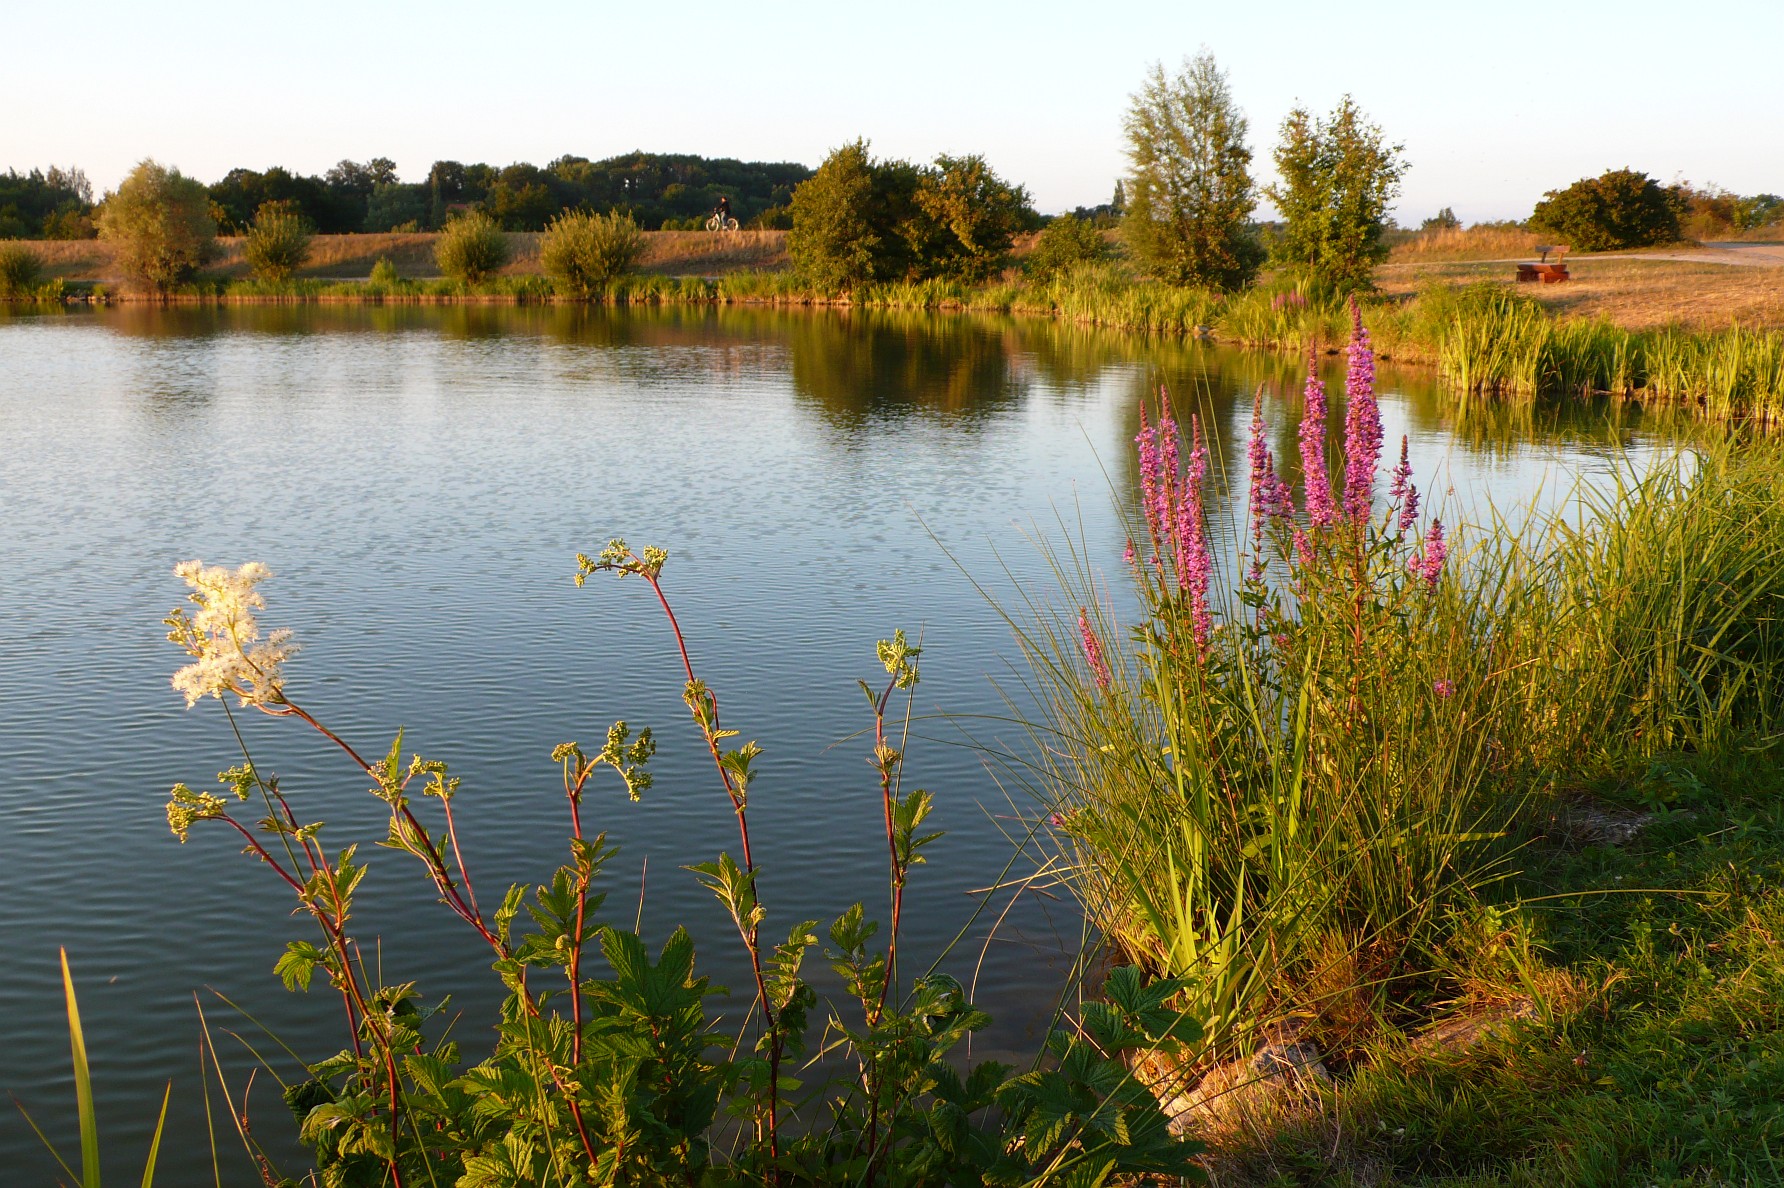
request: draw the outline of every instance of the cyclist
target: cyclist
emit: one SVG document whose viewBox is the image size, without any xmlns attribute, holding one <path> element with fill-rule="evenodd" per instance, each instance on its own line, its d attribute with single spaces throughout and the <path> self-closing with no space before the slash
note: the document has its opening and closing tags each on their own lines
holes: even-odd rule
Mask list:
<svg viewBox="0 0 1784 1188">
<path fill-rule="evenodd" d="M 731 218 L 729 195 L 721 194 L 718 200 L 717 212 L 719 221 L 719 231 L 729 229 Z"/>
</svg>

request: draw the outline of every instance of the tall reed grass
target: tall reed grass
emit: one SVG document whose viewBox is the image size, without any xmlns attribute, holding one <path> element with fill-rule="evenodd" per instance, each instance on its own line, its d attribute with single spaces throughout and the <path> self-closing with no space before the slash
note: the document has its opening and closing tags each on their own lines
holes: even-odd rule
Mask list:
<svg viewBox="0 0 1784 1188">
<path fill-rule="evenodd" d="M 1774 448 L 1721 445 L 1625 474 L 1608 490 L 1583 489 L 1569 510 L 1515 532 L 1501 519 L 1455 538 L 1425 512 L 1402 450 L 1385 506 L 1372 500 L 1383 458 L 1369 341 L 1359 327 L 1351 340 L 1345 448 L 1327 458 L 1323 391 L 1310 366 L 1300 438 L 1304 488 L 1291 494 L 1265 444 L 1261 395 L 1254 417 L 1246 525 L 1232 573 L 1217 568 L 1202 515 L 1207 457 L 1195 417 L 1182 435 L 1167 404 L 1138 438 L 1144 524 L 1134 524 L 1128 562 L 1140 618 L 1126 623 L 1080 549 L 1051 553 L 1067 599 L 1018 625 L 1042 711 L 1034 723 L 1043 809 L 1060 869 L 1107 940 L 1123 957 L 1159 974 L 1188 979 L 1219 1049 L 1247 1048 L 1272 1021 L 1308 1027 L 1329 1051 L 1441 996 L 1446 947 L 1487 887 L 1506 875 L 1521 806 L 1610 757 L 1731 745 L 1775 730 L 1784 650 L 1784 458 Z"/>
</svg>

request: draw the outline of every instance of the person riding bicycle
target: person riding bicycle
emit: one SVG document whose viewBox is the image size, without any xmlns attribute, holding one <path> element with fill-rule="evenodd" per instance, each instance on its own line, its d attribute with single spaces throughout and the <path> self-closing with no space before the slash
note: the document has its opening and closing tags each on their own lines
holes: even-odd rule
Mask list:
<svg viewBox="0 0 1784 1188">
<path fill-rule="evenodd" d="M 719 220 L 719 229 L 726 229 L 730 224 L 731 218 L 730 203 L 728 195 L 721 194 L 718 200 L 717 213 Z"/>
</svg>

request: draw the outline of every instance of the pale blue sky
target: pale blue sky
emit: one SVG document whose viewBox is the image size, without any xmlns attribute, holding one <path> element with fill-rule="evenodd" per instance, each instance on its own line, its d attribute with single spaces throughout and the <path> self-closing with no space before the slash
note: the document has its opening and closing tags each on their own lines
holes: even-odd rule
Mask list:
<svg viewBox="0 0 1784 1188">
<path fill-rule="evenodd" d="M 1411 164 L 1398 214 L 1412 222 L 1450 204 L 1466 220 L 1524 216 L 1543 190 L 1623 165 L 1738 190 L 1784 192 L 1784 0 L 1728 0 L 1710 7 L 1637 0 L 1505 0 L 1491 5 L 1420 2 L 1173 2 L 992 4 L 917 0 L 873 6 L 831 3 L 436 3 L 424 6 L 329 0 L 292 6 L 98 0 L 74 6 L 4 0 L 8 68 L 0 75 L 0 168 L 80 164 L 102 189 L 147 155 L 211 181 L 235 165 L 321 171 L 342 157 L 392 156 L 405 179 L 418 179 L 436 157 L 503 164 L 571 153 L 597 158 L 636 148 L 816 163 L 831 146 L 865 134 L 880 154 L 926 159 L 939 152 L 982 152 L 1004 176 L 1027 185 L 1044 212 L 1105 200 L 1122 166 L 1120 115 L 1149 62 L 1212 48 L 1250 118 L 1259 176 L 1266 179 L 1278 122 L 1297 100 L 1326 111 L 1347 91 L 1405 147 Z"/>
</svg>

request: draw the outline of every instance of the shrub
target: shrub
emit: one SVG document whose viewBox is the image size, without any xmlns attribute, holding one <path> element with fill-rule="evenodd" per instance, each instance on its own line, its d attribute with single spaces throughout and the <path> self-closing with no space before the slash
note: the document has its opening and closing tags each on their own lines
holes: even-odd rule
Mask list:
<svg viewBox="0 0 1784 1188">
<path fill-rule="evenodd" d="M 435 250 L 436 262 L 446 277 L 468 284 L 479 284 L 499 270 L 509 260 L 508 242 L 494 219 L 480 211 L 474 211 L 450 220 L 440 233 Z"/>
<path fill-rule="evenodd" d="M 1167 77 L 1161 65 L 1155 65 L 1140 92 L 1131 97 L 1124 123 L 1131 174 L 1127 188 L 1123 232 L 1137 262 L 1152 275 L 1169 283 L 1233 290 L 1251 282 L 1265 254 L 1249 224 L 1257 197 L 1249 171 L 1251 153 L 1245 142 L 1248 125 L 1213 57 L 1206 52 L 1184 63 L 1176 77 Z"/>
<path fill-rule="evenodd" d="M 207 189 L 199 182 L 148 159 L 138 164 L 120 185 L 117 191 L 106 196 L 99 213 L 100 236 L 115 245 L 117 263 L 130 277 L 162 294 L 188 278 L 214 256 L 216 228 Z"/>
<path fill-rule="evenodd" d="M 1025 188 L 1011 185 L 999 177 L 979 154 L 959 157 L 938 156 L 932 167 L 921 171 L 914 197 L 915 214 L 928 224 L 921 233 L 928 242 L 917 254 L 915 271 L 922 276 L 949 277 L 966 281 L 982 281 L 1007 264 L 1014 236 L 1030 226 L 1033 215 Z"/>
<path fill-rule="evenodd" d="M 181 842 L 199 824 L 213 821 L 284 882 L 317 932 L 289 943 L 275 970 L 293 992 L 321 980 L 340 997 L 353 1047 L 307 1065 L 285 1092 L 323 1184 L 905 1184 L 1090 1184 L 1157 1174 L 1200 1180 L 1196 1142 L 1179 1139 L 1126 1060 L 1188 1050 L 1200 1039 L 1196 1021 L 1169 1004 L 1186 986 L 1169 978 L 1146 985 L 1134 968 L 1112 970 L 1100 1002 L 1048 1036 L 1046 1059 L 1025 1071 L 956 1061 L 954 1049 L 988 1022 L 955 979 L 919 969 L 898 947 L 906 881 L 938 834 L 924 831 L 932 797 L 902 784 L 905 735 L 894 699 L 914 697 L 920 651 L 900 631 L 877 647 L 883 672 L 868 689 L 872 805 L 886 820 L 890 923 L 884 944 L 859 903 L 831 924 L 823 954 L 840 978 L 846 1010 L 821 1000 L 803 970 L 819 925 L 791 914 L 785 942 L 771 936 L 749 813 L 760 795 L 757 743 L 729 744 L 715 693 L 697 677 L 660 578 L 667 554 L 614 541 L 595 558 L 578 556 L 577 584 L 601 573 L 642 580 L 660 602 L 678 649 L 699 752 L 711 755 L 718 807 L 736 822 L 739 851 L 689 868 L 719 901 L 749 959 L 751 1007 L 713 1018 L 688 931 L 677 927 L 654 956 L 637 933 L 602 919 L 601 871 L 616 849 L 587 826 L 598 811 L 597 790 L 637 799 L 650 791 L 654 736 L 617 722 L 597 750 L 565 742 L 551 753 L 565 799 L 569 860 L 542 883 L 512 885 L 491 913 L 480 908 L 452 810 L 460 785 L 444 763 L 403 752 L 403 736 L 369 761 L 290 697 L 282 668 L 293 651 L 288 632 L 260 633 L 262 567 L 178 566 L 197 608 L 172 612 L 170 636 L 194 661 L 173 678 L 188 702 L 231 696 L 272 716 L 311 727 L 387 807 L 387 846 L 413 858 L 442 904 L 460 920 L 506 991 L 487 1058 L 461 1056 L 479 1030 L 457 1026 L 411 983 L 389 982 L 348 929 L 366 870 L 354 847 L 327 849 L 298 790 L 247 760 L 219 776 L 228 798 L 176 785 L 166 815 Z"/>
<path fill-rule="evenodd" d="M 0 242 L 0 299 L 19 300 L 33 297 L 42 279 L 43 263 L 37 252 L 21 241 Z"/>
<path fill-rule="evenodd" d="M 244 250 L 245 258 L 256 276 L 266 281 L 283 282 L 306 263 L 311 253 L 312 235 L 307 222 L 292 203 L 284 202 L 269 202 L 261 205 L 246 232 Z"/>
<path fill-rule="evenodd" d="M 1109 245 L 1094 223 L 1065 213 L 1053 219 L 1043 228 L 1025 262 L 1029 273 L 1040 280 L 1048 280 L 1078 265 L 1096 263 L 1109 255 Z"/>
<path fill-rule="evenodd" d="M 1626 168 L 1575 182 L 1566 188 L 1547 192 L 1530 217 L 1531 227 L 1563 239 L 1576 251 L 1614 250 L 1671 242 L 1679 237 L 1682 200 L 1678 194 L 1663 187 L 1645 174 Z"/>
<path fill-rule="evenodd" d="M 1401 146 L 1387 143 L 1379 126 L 1370 123 L 1348 94 L 1328 119 L 1320 119 L 1298 106 L 1285 119 L 1274 158 L 1281 181 L 1265 189 L 1286 223 L 1273 251 L 1283 262 L 1301 266 L 1324 281 L 1347 288 L 1369 288 L 1374 265 L 1387 254 L 1383 241 L 1388 205 L 1397 194 L 1406 166 Z"/>
<path fill-rule="evenodd" d="M 569 294 L 579 299 L 587 299 L 633 269 L 644 251 L 644 241 L 635 221 L 627 214 L 601 214 L 579 211 L 562 214 L 548 226 L 540 242 L 541 262 L 546 272 L 563 286 Z"/>
<path fill-rule="evenodd" d="M 791 203 L 791 227 L 786 244 L 794 267 L 814 285 L 823 290 L 847 290 L 876 278 L 876 268 L 886 246 L 883 226 L 878 218 L 874 165 L 864 139 L 831 151 L 814 175 L 794 190 Z"/>
</svg>

